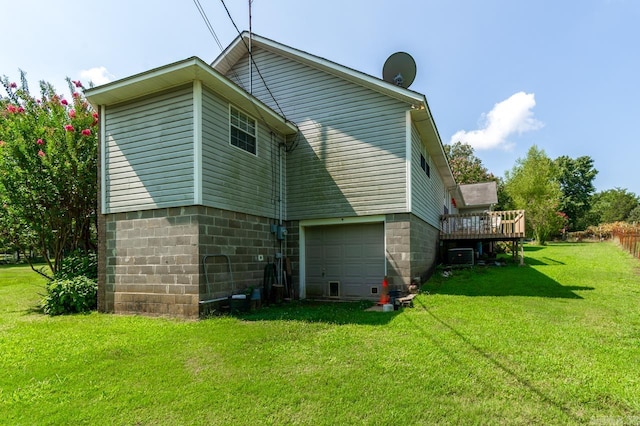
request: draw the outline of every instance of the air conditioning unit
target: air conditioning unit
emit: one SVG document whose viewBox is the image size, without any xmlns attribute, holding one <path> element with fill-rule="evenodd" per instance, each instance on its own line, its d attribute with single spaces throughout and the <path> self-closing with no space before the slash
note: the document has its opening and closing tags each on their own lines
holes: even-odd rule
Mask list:
<svg viewBox="0 0 640 426">
<path fill-rule="evenodd" d="M 455 248 L 448 250 L 448 264 L 458 266 L 474 266 L 474 252 L 473 248 Z"/>
</svg>

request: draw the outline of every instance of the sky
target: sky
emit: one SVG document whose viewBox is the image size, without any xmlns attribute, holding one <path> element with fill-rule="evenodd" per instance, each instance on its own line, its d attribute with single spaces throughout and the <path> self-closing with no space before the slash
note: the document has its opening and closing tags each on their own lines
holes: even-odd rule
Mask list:
<svg viewBox="0 0 640 426">
<path fill-rule="evenodd" d="M 512 169 L 534 144 L 552 158 L 590 156 L 599 172 L 594 183 L 597 191 L 622 187 L 640 196 L 640 142 L 636 135 L 640 114 L 640 0 L 407 0 L 400 2 L 377 0 L 253 0 L 251 8 L 251 29 L 259 35 L 380 78 L 383 64 L 390 55 L 401 50 L 410 54 L 417 64 L 417 75 L 410 89 L 426 96 L 443 144 L 459 141 L 470 143 L 488 170 L 499 176 Z M 20 69 L 26 72 L 32 91 L 41 79 L 52 83 L 62 93 L 68 92 L 64 78 L 102 84 L 194 56 L 211 63 L 222 51 L 203 20 L 194 0 L 115 0 L 101 1 L 63 0 L 0 0 L 4 40 L 0 55 L 0 74 L 18 82 Z M 249 29 L 249 0 L 199 0 L 219 42 L 226 48 L 241 31 Z"/>
</svg>

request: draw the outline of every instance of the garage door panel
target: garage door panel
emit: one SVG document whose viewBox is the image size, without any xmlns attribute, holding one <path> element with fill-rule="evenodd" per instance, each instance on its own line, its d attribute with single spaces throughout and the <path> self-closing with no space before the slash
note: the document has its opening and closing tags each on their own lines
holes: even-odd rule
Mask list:
<svg viewBox="0 0 640 426">
<path fill-rule="evenodd" d="M 312 286 L 312 292 L 306 291 L 309 296 L 316 295 L 321 290 L 323 296 L 328 296 L 328 281 L 340 281 L 340 297 L 372 298 L 378 295 L 370 292 L 372 287 L 379 287 L 384 275 L 385 267 L 384 240 L 384 223 L 370 223 L 365 224 L 336 225 L 312 227 L 305 228 L 305 249 L 306 279 L 307 287 Z"/>
</svg>

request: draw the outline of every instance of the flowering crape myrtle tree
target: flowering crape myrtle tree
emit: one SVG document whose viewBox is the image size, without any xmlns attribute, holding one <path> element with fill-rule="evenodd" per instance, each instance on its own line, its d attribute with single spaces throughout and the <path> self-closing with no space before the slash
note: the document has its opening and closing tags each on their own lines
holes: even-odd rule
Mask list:
<svg viewBox="0 0 640 426">
<path fill-rule="evenodd" d="M 10 223 L 20 228 L 22 233 L 31 236 L 22 243 L 32 244 L 43 257 L 55 274 L 59 269 L 64 255 L 75 250 L 95 251 L 97 191 L 97 130 L 98 116 L 81 93 L 82 83 L 67 79 L 72 98 L 68 99 L 56 92 L 51 84 L 40 81 L 40 94 L 36 97 L 30 93 L 24 73 L 21 71 L 21 85 L 11 82 L 6 76 L 1 80 L 6 96 L 0 95 L 0 212 L 0 222 Z"/>
</svg>

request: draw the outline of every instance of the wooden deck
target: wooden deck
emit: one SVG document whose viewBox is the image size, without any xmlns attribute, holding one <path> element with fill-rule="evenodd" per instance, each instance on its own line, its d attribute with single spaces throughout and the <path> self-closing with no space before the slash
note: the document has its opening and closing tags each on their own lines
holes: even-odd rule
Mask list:
<svg viewBox="0 0 640 426">
<path fill-rule="evenodd" d="M 514 240 L 525 238 L 525 210 L 513 210 L 511 211 L 498 211 L 479 213 L 457 214 L 446 214 L 441 216 L 441 225 L 440 236 L 441 240 L 488 240 L 501 241 Z"/>
</svg>

